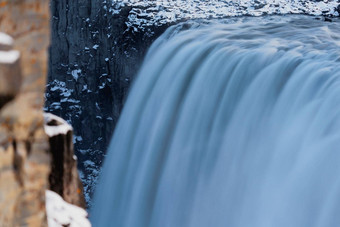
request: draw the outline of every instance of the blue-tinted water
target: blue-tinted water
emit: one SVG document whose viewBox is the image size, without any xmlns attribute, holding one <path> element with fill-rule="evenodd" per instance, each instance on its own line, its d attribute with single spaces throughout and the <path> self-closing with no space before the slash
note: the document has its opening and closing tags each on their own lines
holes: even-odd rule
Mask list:
<svg viewBox="0 0 340 227">
<path fill-rule="evenodd" d="M 234 19 L 226 23 L 195 24 L 191 29 L 179 32 L 180 26 L 172 27 L 154 43 L 149 52 L 131 91 L 114 135 L 104 166 L 91 215 L 94 226 L 141 227 L 275 227 L 334 227 L 340 225 L 340 35 L 340 24 L 318 21 L 309 17 L 296 16 L 285 18 L 281 17 Z"/>
</svg>

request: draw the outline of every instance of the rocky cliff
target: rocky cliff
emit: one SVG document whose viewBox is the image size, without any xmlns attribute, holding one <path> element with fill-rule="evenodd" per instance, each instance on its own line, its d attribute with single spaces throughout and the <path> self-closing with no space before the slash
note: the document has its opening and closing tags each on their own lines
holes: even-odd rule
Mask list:
<svg viewBox="0 0 340 227">
<path fill-rule="evenodd" d="M 68 148 L 68 153 L 60 155 L 69 161 L 63 161 L 61 169 L 56 171 L 52 166 L 59 165 L 60 160 L 54 156 L 64 150 L 57 149 L 53 140 L 56 135 L 64 135 L 61 131 L 53 135 L 47 135 L 44 127 L 54 127 L 49 120 L 45 120 L 43 114 L 44 95 L 46 79 L 48 54 L 47 50 L 50 42 L 49 15 L 49 0 L 31 0 L 9 1 L 0 0 L 0 31 L 6 33 L 0 33 L 0 211 L 0 226 L 30 226 L 35 227 L 47 225 L 45 205 L 45 191 L 49 188 L 58 192 L 54 185 L 50 183 L 49 179 L 58 176 L 62 186 L 63 191 L 68 193 L 59 193 L 68 201 L 78 205 L 84 205 L 82 193 L 76 168 L 76 162 L 73 158 L 73 154 Z M 65 140 L 60 143 L 71 147 L 72 143 L 71 135 L 67 130 L 68 136 L 64 136 Z M 67 186 L 66 182 L 73 184 Z M 57 172 L 62 170 L 62 174 Z"/>
<path fill-rule="evenodd" d="M 67 120 L 75 130 L 75 147 L 82 179 L 85 183 L 85 189 L 88 201 L 98 174 L 105 151 L 109 142 L 130 84 L 147 49 L 153 40 L 165 30 L 166 26 L 151 26 L 150 32 L 138 32 L 128 31 L 127 20 L 132 7 L 128 6 L 121 9 L 119 14 L 112 14 L 109 9 L 113 6 L 108 2 L 85 0 L 78 1 L 58 0 L 52 0 L 51 4 L 52 20 L 52 43 L 50 51 L 50 67 L 46 97 L 45 111 L 53 113 Z"/>
</svg>

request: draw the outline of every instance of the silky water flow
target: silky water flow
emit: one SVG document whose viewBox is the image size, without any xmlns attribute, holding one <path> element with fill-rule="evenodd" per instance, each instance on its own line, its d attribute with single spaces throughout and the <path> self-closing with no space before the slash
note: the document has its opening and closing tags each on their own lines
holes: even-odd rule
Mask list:
<svg viewBox="0 0 340 227">
<path fill-rule="evenodd" d="M 340 226 L 340 26 L 338 21 L 330 23 L 305 16 L 283 16 L 277 17 L 232 19 L 215 22 L 189 22 L 171 27 L 152 45 L 131 90 L 112 140 L 96 192 L 91 217 L 94 226 L 143 227 L 331 227 Z"/>
</svg>

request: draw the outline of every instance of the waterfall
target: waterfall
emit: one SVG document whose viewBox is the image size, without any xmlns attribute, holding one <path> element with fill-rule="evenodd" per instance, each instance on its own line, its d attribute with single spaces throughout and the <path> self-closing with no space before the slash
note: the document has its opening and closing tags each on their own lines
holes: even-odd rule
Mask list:
<svg viewBox="0 0 340 227">
<path fill-rule="evenodd" d="M 141 227 L 302 227 L 337 227 L 340 222 L 340 28 L 340 22 L 327 23 L 305 16 L 276 17 L 232 19 L 217 22 L 187 23 L 169 28 L 152 46 L 131 90 L 112 140 L 96 192 L 91 216 L 94 226 Z"/>
</svg>

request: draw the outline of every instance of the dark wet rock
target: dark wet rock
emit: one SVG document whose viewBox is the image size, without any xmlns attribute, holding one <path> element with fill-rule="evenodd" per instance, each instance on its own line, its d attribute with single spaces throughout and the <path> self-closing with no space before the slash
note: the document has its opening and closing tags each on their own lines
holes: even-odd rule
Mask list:
<svg viewBox="0 0 340 227">
<path fill-rule="evenodd" d="M 101 4 L 84 1 L 72 1 L 60 0 L 51 2 L 52 14 L 52 43 L 50 51 L 50 69 L 46 94 L 45 111 L 55 114 L 67 120 L 75 130 L 75 149 L 82 178 L 85 183 L 85 189 L 87 196 L 91 193 L 95 182 L 115 125 L 117 121 L 130 85 L 138 69 L 149 46 L 169 25 L 158 26 L 153 25 L 145 31 L 137 31 L 129 30 L 127 25 L 128 17 L 133 7 L 128 6 L 121 9 L 119 14 L 111 14 L 104 8 L 105 4 Z"/>
</svg>

